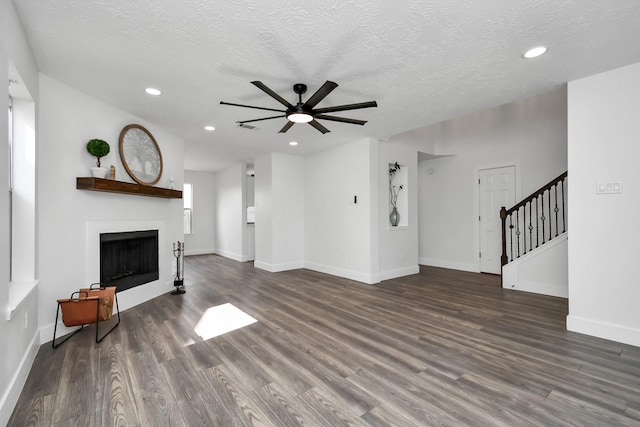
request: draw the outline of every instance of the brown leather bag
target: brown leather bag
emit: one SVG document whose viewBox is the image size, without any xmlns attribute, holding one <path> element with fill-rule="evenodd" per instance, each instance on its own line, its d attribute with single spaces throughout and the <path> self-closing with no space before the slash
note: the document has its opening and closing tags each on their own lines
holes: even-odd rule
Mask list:
<svg viewBox="0 0 640 427">
<path fill-rule="evenodd" d="M 62 313 L 62 318 L 64 325 L 68 327 L 89 324 L 99 321 L 105 321 L 111 319 L 113 308 L 116 286 L 103 288 L 83 288 L 78 292 L 74 292 L 70 298 L 62 299 L 58 299 Z"/>
<path fill-rule="evenodd" d="M 115 285 L 111 287 L 93 288 L 81 288 L 80 291 L 81 293 L 86 292 L 88 295 L 88 299 L 99 298 L 99 321 L 105 321 L 111 319 L 112 314 L 116 288 Z"/>
</svg>

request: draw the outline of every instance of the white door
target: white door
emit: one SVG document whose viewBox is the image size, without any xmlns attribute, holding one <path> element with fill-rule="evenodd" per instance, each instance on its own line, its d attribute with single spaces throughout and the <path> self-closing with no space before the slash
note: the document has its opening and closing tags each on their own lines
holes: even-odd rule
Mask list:
<svg viewBox="0 0 640 427">
<path fill-rule="evenodd" d="M 509 166 L 500 168 L 484 169 L 479 171 L 480 214 L 479 218 L 480 230 L 480 271 L 488 273 L 501 274 L 501 222 L 499 213 L 502 206 L 509 208 L 515 204 L 515 166 Z"/>
</svg>

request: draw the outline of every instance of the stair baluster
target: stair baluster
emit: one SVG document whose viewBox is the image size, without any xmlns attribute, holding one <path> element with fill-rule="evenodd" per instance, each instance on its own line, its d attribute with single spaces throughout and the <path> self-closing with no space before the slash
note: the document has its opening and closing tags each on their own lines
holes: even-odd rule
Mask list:
<svg viewBox="0 0 640 427">
<path fill-rule="evenodd" d="M 565 182 L 567 178 L 567 171 L 509 209 L 502 207 L 500 214 L 502 226 L 502 250 L 501 263 L 504 265 L 533 250 L 533 232 L 535 228 L 536 240 L 535 249 L 559 236 L 562 228 L 562 233 L 566 232 L 566 201 Z M 529 233 L 529 245 L 527 248 L 527 229 Z M 529 209 L 529 216 L 527 224 L 527 204 Z M 547 207 L 545 211 L 545 197 L 547 201 Z M 520 239 L 522 233 L 522 250 Z M 540 242 L 540 234 L 542 234 L 542 242 Z M 552 233 L 555 225 L 555 235 Z M 535 210 L 531 205 L 535 203 Z M 519 213 L 522 208 L 522 215 Z M 559 226 L 562 220 L 562 227 Z M 560 185 L 560 191 L 557 190 Z M 552 205 L 552 196 L 554 200 Z M 509 227 L 509 233 L 506 232 Z M 547 236 L 547 227 L 549 232 Z"/>
</svg>

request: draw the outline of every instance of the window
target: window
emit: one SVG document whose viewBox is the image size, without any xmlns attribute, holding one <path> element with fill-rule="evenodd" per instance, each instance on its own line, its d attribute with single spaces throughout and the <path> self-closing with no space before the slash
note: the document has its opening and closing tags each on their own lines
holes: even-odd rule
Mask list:
<svg viewBox="0 0 640 427">
<path fill-rule="evenodd" d="M 13 180 L 13 101 L 11 96 L 9 96 L 8 115 L 8 168 L 9 178 L 8 176 L 9 189 L 8 187 L 9 195 L 9 231 L 10 229 L 9 238 L 9 281 L 12 281 L 13 271 L 12 267 L 13 253 L 13 244 L 12 240 L 13 234 Z"/>
<path fill-rule="evenodd" d="M 193 186 L 189 183 L 185 183 L 183 189 L 184 215 L 184 234 L 193 234 L 192 228 L 193 192 Z"/>
</svg>

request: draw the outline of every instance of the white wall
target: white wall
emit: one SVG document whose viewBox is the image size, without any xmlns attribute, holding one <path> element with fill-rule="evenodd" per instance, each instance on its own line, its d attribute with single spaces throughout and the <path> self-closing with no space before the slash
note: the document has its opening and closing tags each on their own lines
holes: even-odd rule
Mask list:
<svg viewBox="0 0 640 427">
<path fill-rule="evenodd" d="M 12 221 L 13 225 L 12 236 L 12 281 L 17 282 L 33 281 L 35 277 L 35 252 L 36 237 L 35 232 L 35 166 L 35 103 L 31 100 L 13 99 L 13 193 L 12 202 L 13 212 Z"/>
<path fill-rule="evenodd" d="M 639 236 L 636 215 L 640 210 L 640 170 L 639 165 L 640 149 L 640 63 L 569 83 L 569 179 L 571 183 L 568 215 L 571 226 L 569 244 L 569 315 L 567 319 L 567 329 L 634 345 L 640 347 L 640 280 L 637 269 L 638 255 L 637 244 Z M 596 183 L 622 181 L 622 194 L 596 195 Z"/>
<path fill-rule="evenodd" d="M 118 156 L 118 137 L 122 128 L 130 123 L 142 124 L 153 134 L 162 153 L 165 171 L 172 171 L 177 189 L 182 187 L 183 141 L 160 128 L 69 87 L 45 75 L 41 74 L 38 135 L 38 148 L 39 166 L 38 187 L 40 283 L 39 288 L 39 316 L 42 342 L 51 340 L 55 317 L 56 299 L 67 296 L 81 287 L 99 281 L 99 257 L 97 232 L 102 231 L 116 231 L 155 228 L 159 228 L 159 280 L 118 293 L 121 310 L 172 290 L 174 260 L 171 248 L 171 243 L 183 239 L 183 207 L 181 199 L 164 199 L 132 195 L 76 190 L 76 177 L 88 176 L 95 160 L 86 150 L 86 142 L 93 138 L 102 138 L 111 144 L 111 152 L 101 161 L 105 166 L 116 165 L 116 180 L 131 182 Z M 156 186 L 169 187 L 169 178 L 166 172 Z"/>
<path fill-rule="evenodd" d="M 274 272 L 300 268 L 304 267 L 304 161 L 302 157 L 279 153 L 270 153 L 256 159 L 255 184 L 256 218 L 255 229 L 256 256 L 254 265 L 259 268 Z"/>
<path fill-rule="evenodd" d="M 518 258 L 502 267 L 502 284 L 504 288 L 560 297 L 568 299 L 568 233 L 563 233 L 536 249 Z"/>
<path fill-rule="evenodd" d="M 215 190 L 216 226 L 215 231 L 216 247 L 215 252 L 223 256 L 239 261 L 248 261 L 244 246 L 244 236 L 246 225 L 246 203 L 244 194 L 246 171 L 246 165 L 238 164 L 215 174 Z"/>
<path fill-rule="evenodd" d="M 255 208 L 255 225 L 254 229 L 255 249 L 255 257 L 254 266 L 269 271 L 273 265 L 273 225 L 272 164 L 272 154 L 268 153 L 256 158 L 254 166 L 255 170 L 254 188 Z"/>
<path fill-rule="evenodd" d="M 191 255 L 215 253 L 215 228 L 216 224 L 215 183 L 215 174 L 210 172 L 184 171 L 184 181 L 193 184 L 193 205 L 192 228 L 193 234 L 184 236 L 185 248 L 185 255 Z"/>
<path fill-rule="evenodd" d="M 378 245 L 376 232 L 379 206 L 379 198 L 378 191 L 387 191 L 380 188 L 376 179 L 379 142 L 368 139 L 363 139 L 305 157 L 304 180 L 305 184 L 304 205 L 304 253 L 305 267 L 311 269 L 352 279 L 367 283 L 377 283 L 380 279 L 376 254 Z M 357 195 L 357 203 L 353 202 Z"/>
<path fill-rule="evenodd" d="M 277 153 L 272 153 L 272 180 L 273 196 L 272 205 L 273 271 L 280 271 L 303 267 L 304 253 L 304 163 L 302 157 Z"/>
<path fill-rule="evenodd" d="M 394 137 L 391 142 L 413 147 L 420 151 L 434 155 L 453 155 L 419 162 L 418 184 L 419 246 L 419 260 L 421 264 L 479 272 L 479 227 L 478 222 L 479 208 L 478 175 L 480 169 L 516 165 L 516 199 L 520 200 L 563 172 L 567 169 L 567 150 L 566 125 L 567 121 L 566 88 L 562 87 L 554 91 L 436 124 Z"/>
<path fill-rule="evenodd" d="M 32 292 L 25 297 L 22 303 L 13 314 L 12 320 L 7 320 L 7 314 L 10 304 L 9 270 L 9 200 L 7 191 L 0 191 L 0 343 L 0 380 L 0 425 L 6 424 L 21 391 L 36 354 L 39 342 L 37 301 L 37 292 Z M 6 101 L 8 97 L 9 66 L 15 66 L 21 77 L 21 82 L 28 90 L 35 102 L 39 100 L 37 67 L 11 1 L 1 1 L 0 6 L 0 81 L 4 82 L 0 87 L 0 98 Z M 8 164 L 8 131 L 7 110 L 5 108 L 0 115 L 0 188 L 7 189 L 9 184 L 6 165 Z"/>
</svg>

